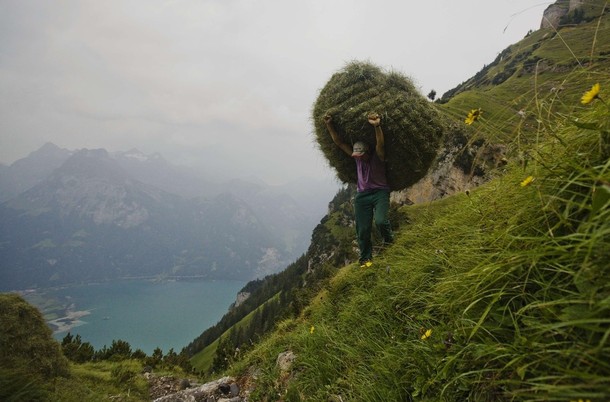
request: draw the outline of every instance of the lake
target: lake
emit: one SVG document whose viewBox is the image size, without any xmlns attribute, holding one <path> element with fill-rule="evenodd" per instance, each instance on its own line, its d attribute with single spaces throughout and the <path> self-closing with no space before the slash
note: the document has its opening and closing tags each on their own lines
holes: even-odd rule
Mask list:
<svg viewBox="0 0 610 402">
<path fill-rule="evenodd" d="M 129 342 L 133 351 L 139 348 L 150 355 L 156 347 L 160 347 L 165 354 L 171 348 L 178 353 L 205 330 L 218 322 L 235 300 L 238 292 L 247 283 L 239 281 L 176 281 L 160 282 L 138 281 L 122 281 L 110 283 L 75 286 L 58 289 L 47 289 L 35 296 L 26 295 L 26 299 L 39 307 L 44 313 L 48 313 L 42 305 L 43 302 L 48 310 L 49 300 L 61 303 L 64 307 L 56 318 L 48 321 L 51 327 L 55 329 L 54 336 L 59 341 L 69 332 L 73 335 L 79 334 L 84 342 L 90 342 L 97 351 L 105 345 L 110 347 L 112 340 L 120 339 Z"/>
</svg>

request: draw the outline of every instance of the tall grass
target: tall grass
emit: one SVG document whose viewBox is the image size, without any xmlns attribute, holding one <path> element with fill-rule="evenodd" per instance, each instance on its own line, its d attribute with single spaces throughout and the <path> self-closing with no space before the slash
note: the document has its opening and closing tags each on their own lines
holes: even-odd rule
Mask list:
<svg viewBox="0 0 610 402">
<path fill-rule="evenodd" d="M 76 364 L 71 364 L 71 376 L 67 378 L 57 378 L 53 384 L 53 392 L 43 400 L 62 402 L 96 402 L 102 400 L 114 400 L 140 402 L 150 400 L 148 385 L 147 381 L 140 374 L 142 370 L 142 363 L 136 360 L 127 360 L 120 362 L 105 361 Z"/>
</svg>

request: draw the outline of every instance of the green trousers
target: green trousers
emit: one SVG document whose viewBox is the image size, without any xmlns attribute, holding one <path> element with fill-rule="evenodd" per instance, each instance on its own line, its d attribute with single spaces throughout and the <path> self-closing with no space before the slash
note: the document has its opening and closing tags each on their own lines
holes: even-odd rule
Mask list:
<svg viewBox="0 0 610 402">
<path fill-rule="evenodd" d="M 357 193 L 354 198 L 354 207 L 357 239 L 360 251 L 360 262 L 372 259 L 372 237 L 373 220 L 385 243 L 393 243 L 393 235 L 388 217 L 390 202 L 390 192 L 386 190 L 374 190 L 365 192 Z"/>
</svg>

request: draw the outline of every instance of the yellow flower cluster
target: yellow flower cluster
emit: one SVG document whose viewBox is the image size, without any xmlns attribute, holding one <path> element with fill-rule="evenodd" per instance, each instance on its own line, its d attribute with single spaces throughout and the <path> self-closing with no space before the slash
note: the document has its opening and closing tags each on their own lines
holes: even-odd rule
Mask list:
<svg viewBox="0 0 610 402">
<path fill-rule="evenodd" d="M 465 124 L 470 125 L 472 124 L 479 119 L 482 115 L 483 111 L 479 108 L 477 109 L 472 109 L 468 114 L 465 120 L 464 119 Z"/>
<path fill-rule="evenodd" d="M 527 178 L 523 180 L 520 184 L 522 187 L 525 187 L 531 184 L 535 179 L 533 176 L 528 176 Z"/>
<path fill-rule="evenodd" d="M 599 93 L 601 88 L 599 83 L 595 83 L 590 90 L 584 93 L 581 99 L 581 103 L 584 105 L 591 103 L 594 100 L 599 98 Z"/>
<path fill-rule="evenodd" d="M 432 333 L 432 329 L 427 329 L 429 330 L 426 330 L 424 334 L 421 337 L 422 340 L 428 339 L 431 335 Z"/>
</svg>

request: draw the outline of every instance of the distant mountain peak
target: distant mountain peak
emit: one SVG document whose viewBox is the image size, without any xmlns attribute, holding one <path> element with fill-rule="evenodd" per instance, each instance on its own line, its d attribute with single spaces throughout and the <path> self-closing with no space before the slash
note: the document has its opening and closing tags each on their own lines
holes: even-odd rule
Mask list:
<svg viewBox="0 0 610 402">
<path fill-rule="evenodd" d="M 40 148 L 32 152 L 26 157 L 20 159 L 14 162 L 9 166 L 2 169 L 2 173 L 0 176 L 0 201 L 5 201 L 14 197 L 44 180 L 52 172 L 66 161 L 74 152 L 61 148 L 50 142 L 47 142 Z"/>
<path fill-rule="evenodd" d="M 109 153 L 104 149 L 81 149 L 68 158 L 59 168 L 54 171 L 51 177 L 60 177 L 64 176 L 79 177 L 85 179 L 102 178 L 117 183 L 125 183 L 129 178 L 128 173 L 110 157 Z"/>
<path fill-rule="evenodd" d="M 42 159 L 48 160 L 51 159 L 65 159 L 74 152 L 57 146 L 51 142 L 46 142 L 43 146 L 36 150 L 32 152 L 26 157 L 18 160 L 12 164 L 17 166 L 28 163 L 33 159 L 39 160 Z"/>
<path fill-rule="evenodd" d="M 33 152 L 37 152 L 51 150 L 57 150 L 62 149 L 59 147 L 51 142 L 46 142 L 43 146 L 36 151 Z"/>
</svg>

